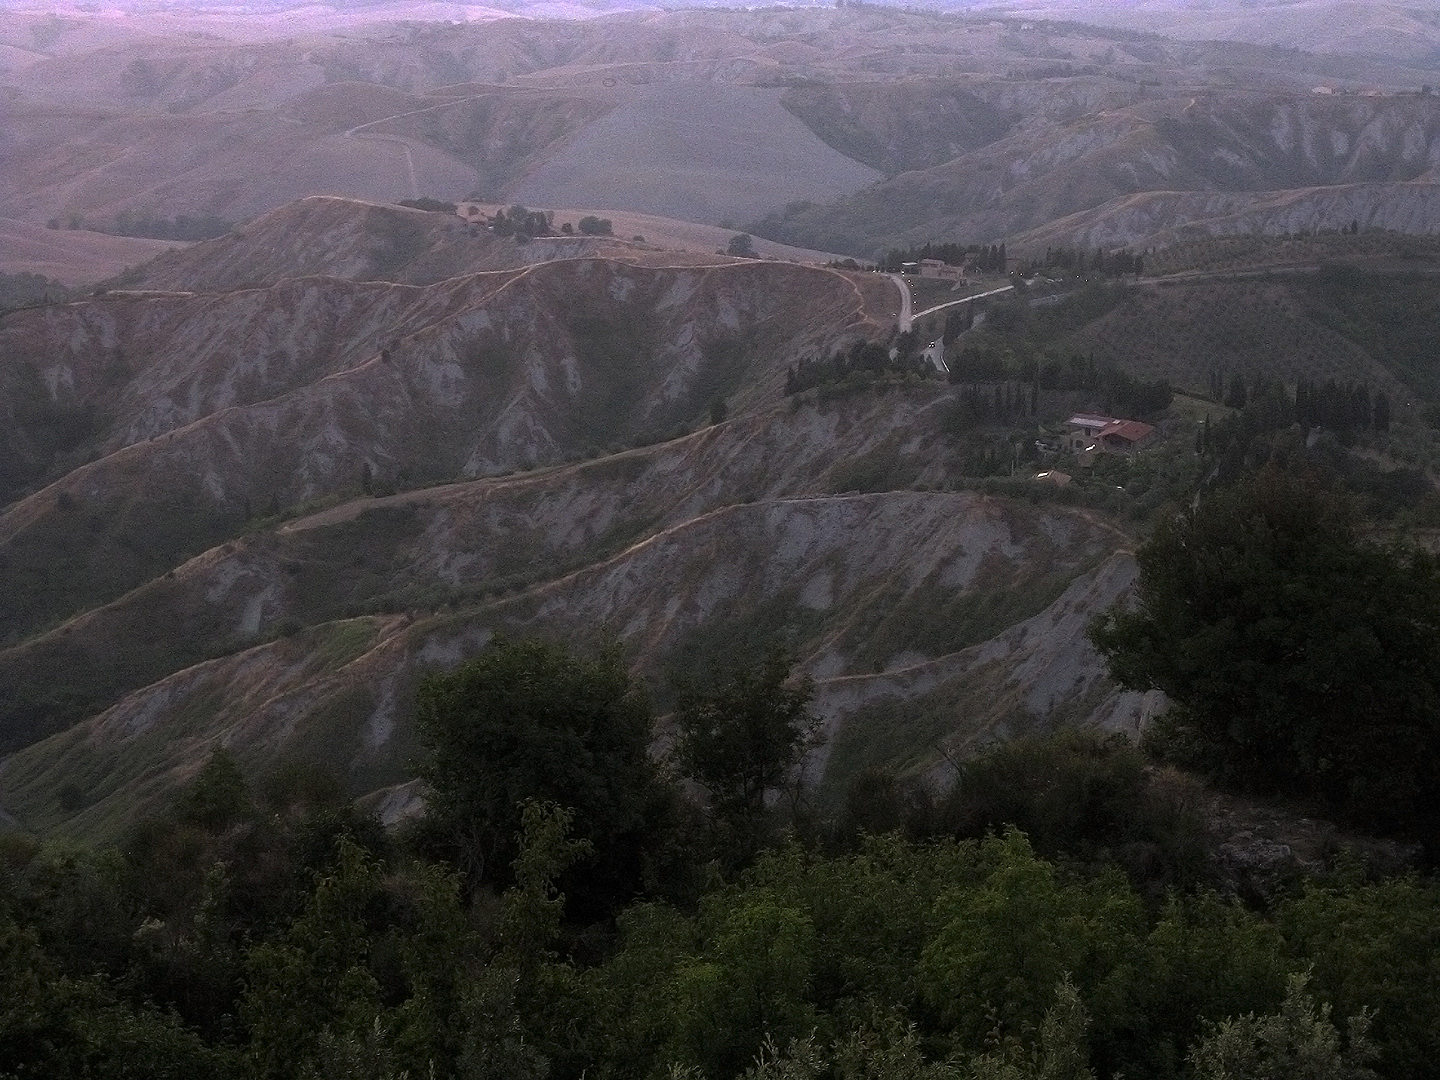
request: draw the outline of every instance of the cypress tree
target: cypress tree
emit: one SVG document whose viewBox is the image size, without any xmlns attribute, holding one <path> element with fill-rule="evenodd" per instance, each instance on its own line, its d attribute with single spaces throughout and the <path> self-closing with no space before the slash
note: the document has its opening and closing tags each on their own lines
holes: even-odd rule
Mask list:
<svg viewBox="0 0 1440 1080">
<path fill-rule="evenodd" d="M 1238 409 L 1243 409 L 1249 401 L 1245 382 L 1241 375 L 1237 374 L 1232 378 L 1229 390 L 1224 402 L 1227 407 Z"/>
<path fill-rule="evenodd" d="M 1382 392 L 1377 392 L 1374 402 L 1373 409 L 1372 426 L 1376 432 L 1389 432 L 1391 413 L 1388 397 Z"/>
</svg>

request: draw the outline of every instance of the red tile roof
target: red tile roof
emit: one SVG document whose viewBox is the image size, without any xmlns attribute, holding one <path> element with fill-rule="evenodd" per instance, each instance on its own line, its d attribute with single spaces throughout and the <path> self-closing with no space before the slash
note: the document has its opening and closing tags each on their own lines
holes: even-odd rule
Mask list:
<svg viewBox="0 0 1440 1080">
<path fill-rule="evenodd" d="M 1138 443 L 1153 433 L 1156 429 L 1151 425 L 1139 421 L 1129 420 L 1114 420 L 1099 432 L 1098 438 L 1104 439 L 1114 436 L 1131 443 Z"/>
</svg>

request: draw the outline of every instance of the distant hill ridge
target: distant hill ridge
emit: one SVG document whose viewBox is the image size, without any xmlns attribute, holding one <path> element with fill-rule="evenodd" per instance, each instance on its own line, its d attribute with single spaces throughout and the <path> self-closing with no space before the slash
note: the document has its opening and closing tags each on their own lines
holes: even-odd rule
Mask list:
<svg viewBox="0 0 1440 1080">
<path fill-rule="evenodd" d="M 1247 193 L 1431 179 L 1440 163 L 1440 96 L 1348 97 L 1204 92 L 1160 101 L 1146 101 L 1063 122 L 1039 122 L 941 165 L 902 174 L 829 206 L 795 207 L 756 225 L 761 234 L 792 243 L 865 254 L 896 240 L 995 241 L 1045 227 L 1050 223 L 1146 192 Z"/>
<path fill-rule="evenodd" d="M 1440 234 L 1440 184 L 1426 178 L 1407 182 L 1354 184 L 1275 191 L 1237 192 L 1190 192 L 1154 191 L 1119 197 L 1095 207 L 1007 237 L 1008 249 L 1019 254 L 1053 246 L 1078 248 L 1159 247 L 1208 236 L 1275 235 L 1347 229 L 1353 226 L 1418 235 Z"/>
</svg>

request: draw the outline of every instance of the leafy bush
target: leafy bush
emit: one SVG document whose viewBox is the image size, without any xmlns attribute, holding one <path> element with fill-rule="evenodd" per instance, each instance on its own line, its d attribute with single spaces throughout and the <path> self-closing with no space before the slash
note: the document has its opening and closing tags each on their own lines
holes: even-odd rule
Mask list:
<svg viewBox="0 0 1440 1080">
<path fill-rule="evenodd" d="M 1156 728 L 1167 751 L 1221 781 L 1247 790 L 1319 797 L 1346 816 L 1391 829 L 1424 830 L 1440 800 L 1440 656 L 1432 646 L 1440 622 L 1440 568 L 1424 551 L 1382 548 L 1364 539 L 1351 503 L 1315 480 L 1271 467 L 1202 498 L 1192 510 L 1162 522 L 1139 552 L 1138 609 L 1113 609 L 1092 625 L 1091 636 L 1119 683 L 1133 689 L 1162 688 L 1177 705 Z"/>
</svg>

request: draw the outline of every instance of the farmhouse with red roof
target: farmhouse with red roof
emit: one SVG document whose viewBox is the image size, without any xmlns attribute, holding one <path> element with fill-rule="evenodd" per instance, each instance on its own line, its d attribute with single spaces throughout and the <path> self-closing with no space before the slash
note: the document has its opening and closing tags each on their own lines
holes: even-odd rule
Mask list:
<svg viewBox="0 0 1440 1080">
<path fill-rule="evenodd" d="M 1128 454 L 1142 448 L 1152 440 L 1156 429 L 1151 425 L 1135 420 L 1119 419 L 1091 414 L 1076 414 L 1067 421 L 1069 449 L 1077 454 L 1092 450 L 1100 450 L 1113 453 Z"/>
</svg>

